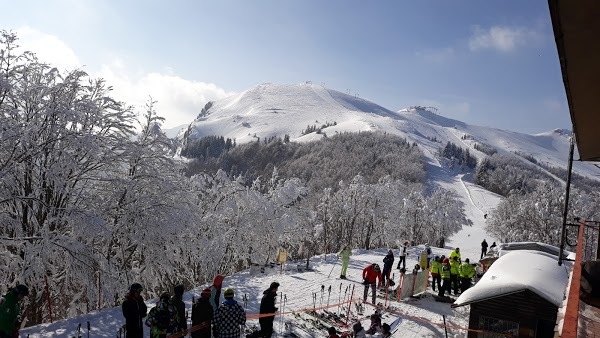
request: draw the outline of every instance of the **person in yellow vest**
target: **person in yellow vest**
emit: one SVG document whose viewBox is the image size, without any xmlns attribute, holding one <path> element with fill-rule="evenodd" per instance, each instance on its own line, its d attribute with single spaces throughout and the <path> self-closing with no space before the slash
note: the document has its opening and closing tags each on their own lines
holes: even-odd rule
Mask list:
<svg viewBox="0 0 600 338">
<path fill-rule="evenodd" d="M 435 293 L 436 289 L 436 281 L 439 289 L 440 288 L 441 290 L 441 275 L 442 263 L 439 256 L 435 256 L 434 260 L 431 262 L 430 266 L 430 270 L 432 277 L 432 289 Z"/>
<path fill-rule="evenodd" d="M 451 279 L 449 260 L 447 258 L 443 260 L 442 268 L 440 273 L 443 284 L 442 285 L 439 289 L 438 296 L 443 298 L 445 293 L 447 290 L 449 294 L 450 292 Z"/>
<path fill-rule="evenodd" d="M 347 269 L 349 262 L 350 257 L 352 254 L 351 250 L 346 244 L 338 254 L 339 255 L 342 261 L 342 265 L 340 277 L 342 279 L 346 279 L 346 275 Z"/>
<path fill-rule="evenodd" d="M 459 270 L 461 282 L 461 292 L 463 292 L 470 288 L 472 279 L 475 274 L 475 268 L 470 264 L 470 260 L 467 258 L 464 263 L 460 266 L 460 272 Z"/>
<path fill-rule="evenodd" d="M 458 258 L 457 259 L 458 264 L 459 263 L 461 262 L 461 258 L 460 249 L 457 247 L 456 249 L 450 252 L 449 258 L 452 259 L 454 257 Z"/>
<path fill-rule="evenodd" d="M 427 269 L 428 265 L 428 254 L 426 250 L 423 250 L 420 255 L 420 257 L 419 264 L 422 270 L 423 270 Z"/>
<path fill-rule="evenodd" d="M 458 295 L 459 282 L 458 278 L 459 274 L 459 270 L 460 266 L 456 257 L 452 257 L 450 260 L 450 279 L 452 284 L 452 288 L 453 290 L 455 295 Z"/>
</svg>

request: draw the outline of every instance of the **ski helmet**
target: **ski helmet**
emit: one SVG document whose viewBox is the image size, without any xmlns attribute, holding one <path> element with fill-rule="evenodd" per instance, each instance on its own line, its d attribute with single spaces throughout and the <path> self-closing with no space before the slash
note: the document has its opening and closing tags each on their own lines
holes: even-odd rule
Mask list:
<svg viewBox="0 0 600 338">
<path fill-rule="evenodd" d="M 234 290 L 231 288 L 229 288 L 224 291 L 224 298 L 229 299 L 233 298 L 234 296 Z"/>
<path fill-rule="evenodd" d="M 174 294 L 177 295 L 183 295 L 184 291 L 184 286 L 181 284 L 174 286 Z"/>
</svg>

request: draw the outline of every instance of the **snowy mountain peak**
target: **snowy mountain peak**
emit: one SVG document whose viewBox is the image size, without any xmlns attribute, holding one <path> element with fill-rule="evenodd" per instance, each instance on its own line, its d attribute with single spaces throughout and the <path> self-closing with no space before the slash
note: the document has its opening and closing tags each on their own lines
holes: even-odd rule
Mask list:
<svg viewBox="0 0 600 338">
<path fill-rule="evenodd" d="M 183 145 L 209 135 L 235 139 L 238 144 L 269 138 L 289 136 L 290 141 L 307 142 L 346 132 L 378 131 L 401 136 L 419 145 L 429 157 L 435 157 L 441 148 L 449 142 L 470 150 L 473 155 L 480 159 L 495 152 L 512 156 L 519 154 L 532 157 L 550 166 L 563 167 L 568 153 L 570 131 L 559 129 L 535 135 L 526 134 L 486 127 L 475 126 L 443 116 L 435 107 L 414 106 L 395 112 L 365 99 L 308 82 L 300 84 L 283 84 L 263 83 L 236 95 L 208 104 L 186 130 Z M 575 170 L 587 176 L 593 176 L 596 170 L 591 165 L 577 164 Z M 480 149 L 487 149 L 486 154 Z"/>
<path fill-rule="evenodd" d="M 384 118 L 397 119 L 398 114 L 367 100 L 310 83 L 298 84 L 279 84 L 263 83 L 243 92 L 215 102 L 190 125 L 187 135 L 188 141 L 211 135 L 218 135 L 235 139 L 240 143 L 276 136 L 290 135 L 292 140 L 307 141 L 323 137 L 323 132 L 363 131 L 380 129 L 372 120 Z M 307 130 L 316 130 L 320 132 L 310 134 Z"/>
</svg>

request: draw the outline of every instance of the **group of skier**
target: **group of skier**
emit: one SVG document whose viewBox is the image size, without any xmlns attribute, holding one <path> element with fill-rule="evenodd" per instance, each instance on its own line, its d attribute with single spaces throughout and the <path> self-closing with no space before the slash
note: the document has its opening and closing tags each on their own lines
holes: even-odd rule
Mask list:
<svg viewBox="0 0 600 338">
<path fill-rule="evenodd" d="M 143 323 L 150 328 L 150 338 L 163 338 L 170 334 L 184 332 L 188 329 L 187 324 L 185 304 L 182 299 L 184 289 L 183 285 L 175 285 L 173 297 L 167 292 L 162 293 L 156 306 L 147 313 L 147 307 L 141 294 L 143 289 L 141 284 L 133 283 L 122 304 L 122 311 L 126 321 L 125 328 L 125 338 L 143 338 Z M 223 291 L 224 302 L 220 304 L 220 298 L 223 276 L 218 274 L 214 280 L 212 285 L 201 292 L 200 298 L 193 302 L 191 314 L 192 324 L 191 338 L 239 338 L 246 321 L 246 313 L 244 307 L 234 300 L 235 292 L 231 287 Z M 250 336 L 270 338 L 273 332 L 274 313 L 278 310 L 275 304 L 279 283 L 273 282 L 263 293 L 260 308 L 260 330 Z"/>
<path fill-rule="evenodd" d="M 448 259 L 445 255 L 439 256 L 433 256 L 430 246 L 426 244 L 424 249 L 419 256 L 419 262 L 412 271 L 415 274 L 428 268 L 432 278 L 431 288 L 435 292 L 437 287 L 439 297 L 444 297 L 446 293 L 449 295 L 458 295 L 471 287 L 472 280 L 476 273 L 475 266 L 477 264 L 472 264 L 468 258 L 462 262 L 460 248 L 456 248 L 450 252 Z M 377 287 L 393 286 L 395 285 L 390 275 L 394 261 L 394 254 L 390 248 L 383 259 L 383 272 L 378 263 L 373 263 L 364 268 L 362 274 L 364 287 L 363 300 L 365 303 L 370 289 L 371 291 L 371 301 L 375 305 Z M 401 273 L 405 273 L 406 269 L 406 257 L 408 254 L 409 242 L 405 242 L 400 249 L 400 257 L 397 266 Z M 339 254 L 342 260 L 342 273 L 340 278 L 346 279 L 346 269 L 351 255 L 351 251 L 346 245 Z M 485 240 L 482 243 L 482 256 L 485 255 L 484 248 L 487 252 L 487 244 Z M 494 241 L 492 248 L 496 246 Z"/>
</svg>

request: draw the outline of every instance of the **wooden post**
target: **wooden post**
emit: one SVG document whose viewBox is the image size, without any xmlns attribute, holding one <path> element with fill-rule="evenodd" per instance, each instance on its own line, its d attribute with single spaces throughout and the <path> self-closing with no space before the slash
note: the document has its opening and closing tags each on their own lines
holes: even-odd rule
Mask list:
<svg viewBox="0 0 600 338">
<path fill-rule="evenodd" d="M 401 289 L 402 289 L 404 273 L 400 273 L 400 277 L 397 289 L 397 298 L 396 296 L 397 301 L 401 301 Z"/>
</svg>

